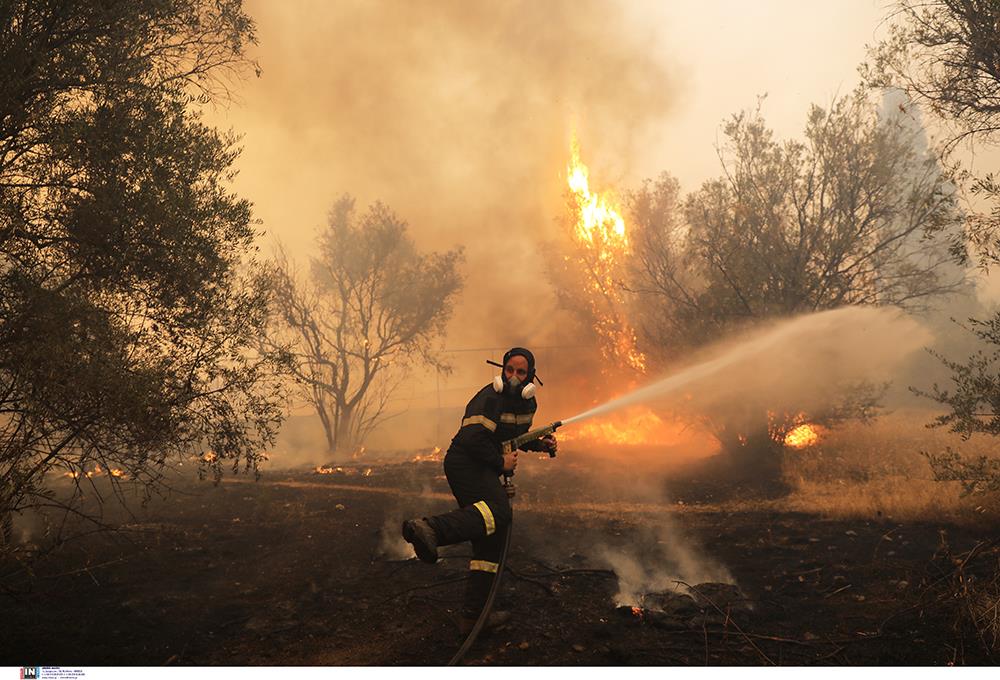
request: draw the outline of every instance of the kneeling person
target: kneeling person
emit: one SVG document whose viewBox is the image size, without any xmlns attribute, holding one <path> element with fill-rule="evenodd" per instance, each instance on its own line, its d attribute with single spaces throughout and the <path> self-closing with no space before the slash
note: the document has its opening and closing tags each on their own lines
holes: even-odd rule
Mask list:
<svg viewBox="0 0 1000 680">
<path fill-rule="evenodd" d="M 470 629 L 481 612 L 493 581 L 511 520 L 511 505 L 499 477 L 504 473 L 512 473 L 517 465 L 517 450 L 503 454 L 501 444 L 530 430 L 537 406 L 534 396 L 535 363 L 532 352 L 515 346 L 504 355 L 502 375 L 479 391 L 468 404 L 460 428 L 452 441 L 444 460 L 444 471 L 460 509 L 436 516 L 409 520 L 403 523 L 403 537 L 413 545 L 418 558 L 429 563 L 437 562 L 437 547 L 468 541 L 472 542 L 473 553 L 462 616 L 462 630 Z M 557 445 L 555 437 L 551 435 L 522 446 L 524 450 L 555 452 Z"/>
</svg>

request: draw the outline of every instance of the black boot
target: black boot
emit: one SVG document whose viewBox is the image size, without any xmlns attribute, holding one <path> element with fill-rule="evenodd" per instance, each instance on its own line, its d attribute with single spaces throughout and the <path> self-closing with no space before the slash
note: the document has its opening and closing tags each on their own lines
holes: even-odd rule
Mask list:
<svg viewBox="0 0 1000 680">
<path fill-rule="evenodd" d="M 476 570 L 470 570 L 466 585 L 462 613 L 462 618 L 475 621 L 479 616 L 485 604 L 494 579 L 494 573 Z"/>
<path fill-rule="evenodd" d="M 437 562 L 438 558 L 436 533 L 425 519 L 412 519 L 404 522 L 402 526 L 402 534 L 405 540 L 412 544 L 418 558 L 427 563 L 433 564 Z"/>
</svg>

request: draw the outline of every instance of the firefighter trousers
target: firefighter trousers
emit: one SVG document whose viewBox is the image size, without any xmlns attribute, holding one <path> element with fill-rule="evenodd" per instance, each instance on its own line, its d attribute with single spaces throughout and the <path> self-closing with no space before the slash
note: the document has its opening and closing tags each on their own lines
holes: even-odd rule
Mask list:
<svg viewBox="0 0 1000 680">
<path fill-rule="evenodd" d="M 510 501 L 495 471 L 474 458 L 458 451 L 450 450 L 444 460 L 445 473 L 451 489 L 459 505 L 458 509 L 426 519 L 435 532 L 439 545 L 448 545 L 468 541 L 472 541 L 473 557 L 466 591 L 463 616 L 476 617 L 482 609 L 498 569 L 500 556 L 512 518 Z"/>
</svg>

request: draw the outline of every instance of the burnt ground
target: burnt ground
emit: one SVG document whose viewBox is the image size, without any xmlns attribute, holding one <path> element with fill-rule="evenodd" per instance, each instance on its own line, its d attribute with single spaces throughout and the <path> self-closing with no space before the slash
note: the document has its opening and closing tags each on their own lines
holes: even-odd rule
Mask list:
<svg viewBox="0 0 1000 680">
<path fill-rule="evenodd" d="M 468 664 L 548 665 L 771 664 L 822 665 L 934 665 L 993 662 L 971 633 L 957 624 L 956 608 L 938 596 L 962 566 L 955 558 L 990 538 L 988 529 L 914 522 L 835 520 L 782 510 L 781 501 L 717 501 L 726 489 L 689 479 L 668 489 L 672 502 L 634 503 L 629 493 L 640 481 L 605 484 L 570 464 L 528 459 L 519 467 L 513 542 L 502 605 L 513 613 L 511 624 L 481 637 L 466 658 Z M 470 553 L 467 545 L 447 549 L 441 562 L 432 566 L 384 552 L 405 516 L 428 514 L 453 507 L 438 462 L 420 463 L 350 468 L 328 475 L 270 472 L 259 483 L 243 477 L 217 485 L 178 477 L 171 493 L 150 503 L 118 533 L 96 533 L 66 544 L 35 564 L 33 579 L 7 562 L 1 580 L 0 664 L 6 665 L 442 665 L 461 644 L 454 623 Z M 746 599 L 741 604 L 707 598 L 678 615 L 616 607 L 618 580 L 600 556 L 607 548 L 629 550 L 647 565 L 678 547 L 726 568 Z M 642 479 L 643 489 L 661 484 Z"/>
</svg>

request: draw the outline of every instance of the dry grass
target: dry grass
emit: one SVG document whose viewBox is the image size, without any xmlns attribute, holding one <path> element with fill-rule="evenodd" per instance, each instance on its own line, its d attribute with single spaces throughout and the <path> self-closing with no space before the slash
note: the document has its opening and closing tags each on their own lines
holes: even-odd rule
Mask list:
<svg viewBox="0 0 1000 680">
<path fill-rule="evenodd" d="M 787 509 L 795 511 L 816 512 L 833 518 L 885 519 L 899 521 L 937 521 L 953 523 L 965 523 L 995 520 L 995 514 L 979 499 L 963 498 L 959 497 L 960 487 L 956 482 L 946 483 L 902 477 L 888 477 L 862 482 L 817 482 L 802 480 L 795 483 L 793 492 L 784 500 Z"/>
<path fill-rule="evenodd" d="M 1000 651 L 1000 577 L 994 576 L 993 580 L 987 580 L 981 585 L 973 585 L 968 587 L 969 594 L 967 599 L 968 615 L 971 624 L 976 631 L 985 647 L 992 651 Z"/>
<path fill-rule="evenodd" d="M 949 433 L 924 427 L 932 415 L 922 412 L 906 412 L 889 415 L 871 425 L 850 424 L 828 433 L 819 445 L 789 455 L 785 462 L 785 475 L 794 490 L 786 500 L 789 509 L 821 513 L 828 516 L 873 519 L 885 518 L 900 521 L 938 521 L 979 524 L 996 521 L 1000 516 L 1000 498 L 993 496 L 962 496 L 961 483 L 935 481 L 931 469 L 921 451 L 937 453 L 949 446 L 969 456 L 997 456 L 997 442 L 986 439 L 964 442 Z"/>
</svg>

